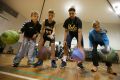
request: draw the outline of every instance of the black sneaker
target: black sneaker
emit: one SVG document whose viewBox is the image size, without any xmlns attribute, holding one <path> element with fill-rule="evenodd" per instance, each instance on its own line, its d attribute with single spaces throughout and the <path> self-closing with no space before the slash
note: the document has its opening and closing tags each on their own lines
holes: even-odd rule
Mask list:
<svg viewBox="0 0 120 80">
<path fill-rule="evenodd" d="M 76 65 L 82 69 L 84 68 L 82 63 L 79 63 Z"/>
<path fill-rule="evenodd" d="M 81 76 L 85 76 L 87 72 L 85 69 L 85 68 L 82 63 L 78 63 L 77 65 L 81 71 L 81 72 L 83 75 Z"/>
<path fill-rule="evenodd" d="M 34 67 L 41 66 L 43 65 L 43 60 L 38 60 L 34 65 Z"/>
<path fill-rule="evenodd" d="M 56 62 L 57 61 L 53 60 L 51 62 L 51 67 L 53 68 L 57 68 Z"/>
<path fill-rule="evenodd" d="M 66 67 L 67 65 L 67 63 L 66 62 L 62 60 L 61 67 L 62 68 Z"/>
<path fill-rule="evenodd" d="M 18 67 L 19 63 L 15 63 L 11 66 L 14 67 Z"/>
<path fill-rule="evenodd" d="M 82 63 L 78 63 L 77 65 L 81 70 L 83 73 L 85 70 L 85 69 Z"/>
<path fill-rule="evenodd" d="M 108 73 L 113 75 L 117 75 L 117 73 L 115 71 L 114 73 L 111 67 L 108 67 L 107 70 Z"/>
</svg>

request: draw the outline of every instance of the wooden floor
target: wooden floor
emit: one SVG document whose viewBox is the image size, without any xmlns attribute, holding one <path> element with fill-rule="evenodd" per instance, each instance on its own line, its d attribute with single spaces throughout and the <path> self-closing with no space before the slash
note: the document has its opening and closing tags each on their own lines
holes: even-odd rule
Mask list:
<svg viewBox="0 0 120 80">
<path fill-rule="evenodd" d="M 15 68 L 11 67 L 14 56 L 15 55 L 7 54 L 0 54 L 0 80 L 120 80 L 120 64 L 113 64 L 113 70 L 117 72 L 119 74 L 116 76 L 111 75 L 106 72 L 106 67 L 104 63 L 100 63 L 99 70 L 98 72 L 94 73 L 93 74 L 90 70 L 92 67 L 92 62 L 86 62 L 85 60 L 84 65 L 86 69 L 86 72 L 84 73 L 80 72 L 82 71 L 78 69 L 75 62 L 68 62 L 68 64 L 66 68 L 64 69 L 60 69 L 60 67 L 59 67 L 61 62 L 60 60 L 57 61 L 58 67 L 57 69 L 54 69 L 50 68 L 50 60 L 44 62 L 44 66 L 41 68 L 33 68 L 26 65 L 27 63 L 27 58 L 24 58 L 20 64 L 21 65 L 17 68 Z"/>
</svg>

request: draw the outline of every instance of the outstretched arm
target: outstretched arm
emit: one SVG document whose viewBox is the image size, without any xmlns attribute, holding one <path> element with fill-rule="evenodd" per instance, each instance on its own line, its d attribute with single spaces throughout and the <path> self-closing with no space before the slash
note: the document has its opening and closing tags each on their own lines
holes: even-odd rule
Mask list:
<svg viewBox="0 0 120 80">
<path fill-rule="evenodd" d="M 82 37 L 82 29 L 78 29 L 78 48 L 82 48 L 82 43 L 81 45 Z"/>
</svg>

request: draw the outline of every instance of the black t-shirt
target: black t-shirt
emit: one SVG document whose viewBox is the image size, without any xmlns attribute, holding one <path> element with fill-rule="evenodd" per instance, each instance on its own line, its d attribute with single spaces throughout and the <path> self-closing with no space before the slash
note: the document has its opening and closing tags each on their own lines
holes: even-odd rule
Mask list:
<svg viewBox="0 0 120 80">
<path fill-rule="evenodd" d="M 53 20 L 50 24 L 47 18 L 45 21 L 45 34 L 50 35 L 53 31 L 54 26 L 56 22 Z"/>
<path fill-rule="evenodd" d="M 23 23 L 23 27 L 21 28 L 21 32 L 24 33 L 24 36 L 30 38 L 32 38 L 34 34 L 39 33 L 40 33 L 41 27 L 41 25 L 38 21 L 35 25 L 32 20 L 28 22 L 27 21 L 24 25 Z"/>
<path fill-rule="evenodd" d="M 68 18 L 66 19 L 63 26 L 64 28 L 69 30 L 69 33 L 74 34 L 72 33 L 77 33 L 78 31 L 78 29 L 82 29 L 82 21 L 77 17 L 73 18 L 75 19 Z"/>
</svg>

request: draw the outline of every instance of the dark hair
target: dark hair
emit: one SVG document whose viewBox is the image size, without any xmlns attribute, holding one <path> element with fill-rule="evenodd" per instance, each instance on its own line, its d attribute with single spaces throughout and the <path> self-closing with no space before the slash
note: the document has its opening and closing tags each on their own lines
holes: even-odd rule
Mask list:
<svg viewBox="0 0 120 80">
<path fill-rule="evenodd" d="M 68 11 L 74 11 L 75 12 L 76 11 L 74 7 L 71 7 L 71 9 L 70 7 Z"/>
<path fill-rule="evenodd" d="M 50 13 L 55 14 L 54 10 L 51 10 L 51 9 L 47 12 Z"/>
</svg>

